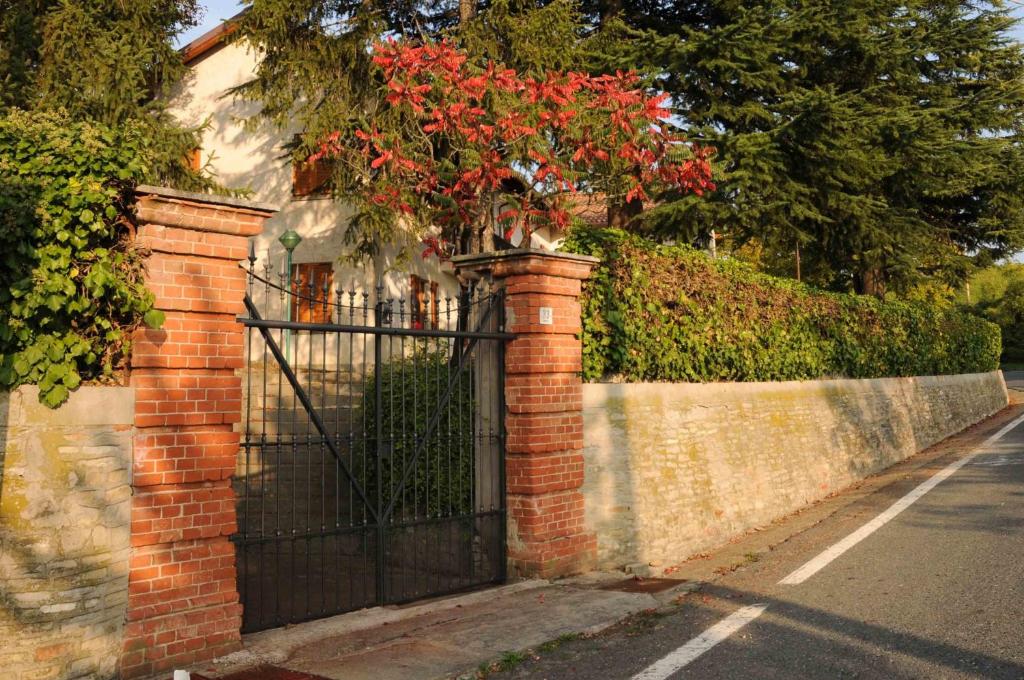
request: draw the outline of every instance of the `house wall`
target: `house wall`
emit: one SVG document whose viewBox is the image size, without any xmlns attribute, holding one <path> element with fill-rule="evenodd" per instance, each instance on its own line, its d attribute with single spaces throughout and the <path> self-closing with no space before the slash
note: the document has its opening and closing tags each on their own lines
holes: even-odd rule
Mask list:
<svg viewBox="0 0 1024 680">
<path fill-rule="evenodd" d="M 1000 371 L 990 373 L 931 377 L 763 383 L 673 384 L 587 384 L 583 386 L 584 446 L 584 493 L 587 527 L 598 535 L 598 566 L 612 568 L 633 564 L 670 563 L 712 548 L 747 530 L 768 523 L 908 457 L 1002 409 L 1007 403 L 1007 391 Z"/>
<path fill-rule="evenodd" d="M 26 386 L 0 396 L 0 665 L 6 678 L 104 679 L 115 677 L 128 601 L 132 440 L 135 391 L 127 387 L 80 387 L 60 409 L 52 410 L 38 403 L 38 388 Z"/>
<path fill-rule="evenodd" d="M 280 211 L 268 223 L 264 233 L 252 239 L 261 266 L 268 261 L 273 265 L 272 280 L 276 283 L 283 266 L 285 250 L 276 239 L 289 228 L 294 230 L 304 238 L 294 252 L 294 263 L 335 261 L 345 252 L 344 233 L 352 213 L 347 207 L 327 197 L 292 198 L 292 165 L 282 147 L 299 129 L 280 131 L 265 123 L 254 130 L 246 130 L 242 121 L 258 112 L 258 104 L 237 100 L 227 92 L 252 78 L 256 63 L 255 53 L 244 43 L 232 43 L 217 49 L 195 63 L 171 103 L 170 112 L 186 125 L 208 124 L 203 134 L 202 160 L 212 171 L 217 181 L 232 189 L 249 189 L 253 200 L 278 206 Z M 386 248 L 376 267 L 371 262 L 363 266 L 335 266 L 334 284 L 362 291 L 382 275 L 392 294 L 405 292 L 407 273 L 385 276 L 385 270 L 395 265 L 396 249 Z M 439 267 L 412 261 L 404 270 L 454 285 L 454 279 L 441 277 Z"/>
</svg>

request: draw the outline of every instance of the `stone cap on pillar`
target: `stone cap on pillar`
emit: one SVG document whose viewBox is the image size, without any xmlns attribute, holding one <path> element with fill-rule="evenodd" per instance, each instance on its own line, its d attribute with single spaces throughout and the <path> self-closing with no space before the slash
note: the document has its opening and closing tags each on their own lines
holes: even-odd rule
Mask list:
<svg viewBox="0 0 1024 680">
<path fill-rule="evenodd" d="M 526 274 L 539 274 L 579 280 L 586 280 L 593 269 L 600 261 L 597 257 L 575 254 L 532 249 L 512 249 L 493 252 L 452 257 L 452 263 L 457 273 L 481 276 L 487 274 L 497 279 Z"/>
<path fill-rule="evenodd" d="M 262 230 L 264 222 L 278 212 L 277 208 L 268 204 L 234 197 L 183 191 L 166 187 L 139 185 L 135 190 L 137 200 L 136 213 L 141 224 L 152 224 L 247 237 L 258 235 Z"/>
</svg>

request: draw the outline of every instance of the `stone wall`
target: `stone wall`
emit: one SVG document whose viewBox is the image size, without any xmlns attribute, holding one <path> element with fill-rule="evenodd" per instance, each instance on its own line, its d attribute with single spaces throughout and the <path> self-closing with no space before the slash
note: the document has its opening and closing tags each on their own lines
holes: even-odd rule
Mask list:
<svg viewBox="0 0 1024 680">
<path fill-rule="evenodd" d="M 675 562 L 724 542 L 749 529 L 767 523 L 899 461 L 989 416 L 1007 405 L 1007 393 L 1001 372 L 936 377 L 763 383 L 676 384 L 588 384 L 583 387 L 584 425 L 584 492 L 587 527 L 598 535 L 598 560 L 601 567 Z"/>
<path fill-rule="evenodd" d="M 63 407 L 52 411 L 38 402 L 38 388 L 23 387 L 11 393 L 0 392 L 0 665 L 6 678 L 115 678 L 128 599 L 130 489 L 134 390 L 126 387 L 81 387 Z"/>
</svg>

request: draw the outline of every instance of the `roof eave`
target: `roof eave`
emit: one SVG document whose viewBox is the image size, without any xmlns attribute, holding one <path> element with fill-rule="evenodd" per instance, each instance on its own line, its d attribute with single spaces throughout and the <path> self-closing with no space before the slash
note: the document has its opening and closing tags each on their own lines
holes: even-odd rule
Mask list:
<svg viewBox="0 0 1024 680">
<path fill-rule="evenodd" d="M 215 27 L 179 49 L 183 61 L 186 66 L 191 66 L 225 44 L 227 38 L 238 29 L 238 20 L 249 11 L 251 7 L 247 7 L 231 18 L 223 21 Z"/>
</svg>

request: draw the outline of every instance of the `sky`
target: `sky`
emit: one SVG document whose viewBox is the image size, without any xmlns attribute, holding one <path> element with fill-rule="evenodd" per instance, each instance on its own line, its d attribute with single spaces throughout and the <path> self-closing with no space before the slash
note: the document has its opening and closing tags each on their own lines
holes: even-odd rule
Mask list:
<svg viewBox="0 0 1024 680">
<path fill-rule="evenodd" d="M 183 45 L 198 37 L 215 26 L 222 21 L 235 15 L 242 9 L 242 3 L 235 0 L 209 0 L 203 3 L 206 9 L 204 19 L 201 25 L 182 34 L 178 39 L 178 44 Z M 1024 20 L 1024 0 L 1020 0 L 1016 2 L 1011 1 L 1006 4 L 1014 9 L 1015 14 Z M 1024 23 L 1015 32 L 1018 38 L 1024 43 Z"/>
<path fill-rule="evenodd" d="M 186 32 L 178 37 L 178 45 L 184 45 L 200 36 L 217 25 L 222 21 L 236 15 L 242 8 L 242 3 L 235 0 L 209 0 L 202 3 L 205 7 L 205 14 L 201 25 Z"/>
</svg>

